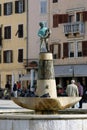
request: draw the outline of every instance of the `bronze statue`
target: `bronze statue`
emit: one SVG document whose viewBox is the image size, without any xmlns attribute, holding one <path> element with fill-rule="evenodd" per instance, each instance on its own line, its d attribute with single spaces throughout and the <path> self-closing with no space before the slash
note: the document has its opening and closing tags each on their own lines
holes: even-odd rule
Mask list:
<svg viewBox="0 0 87 130">
<path fill-rule="evenodd" d="M 40 37 L 40 52 L 41 50 L 42 44 L 45 43 L 45 48 L 47 52 L 48 50 L 48 39 L 51 33 L 52 32 L 48 29 L 50 28 L 45 27 L 44 23 L 42 22 L 39 23 L 40 27 L 40 28 L 38 32 L 38 36 Z"/>
</svg>

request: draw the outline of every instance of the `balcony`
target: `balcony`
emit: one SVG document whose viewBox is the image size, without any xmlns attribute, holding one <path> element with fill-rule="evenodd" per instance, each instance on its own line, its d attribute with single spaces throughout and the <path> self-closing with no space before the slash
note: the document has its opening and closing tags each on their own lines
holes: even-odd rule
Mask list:
<svg viewBox="0 0 87 130">
<path fill-rule="evenodd" d="M 38 59 L 24 59 L 23 62 L 24 67 L 27 68 L 31 69 L 32 68 L 36 68 L 37 70 L 38 66 Z"/>
<path fill-rule="evenodd" d="M 72 64 L 76 65 L 83 64 L 87 64 L 87 57 L 78 57 L 76 58 L 70 58 L 58 59 L 54 59 L 54 65 L 72 65 Z"/>
<path fill-rule="evenodd" d="M 76 34 L 83 35 L 84 33 L 84 23 L 82 22 L 75 22 L 71 23 L 68 23 L 64 24 L 64 30 L 65 36 L 69 36 L 67 35 L 71 34 L 75 36 Z"/>
</svg>

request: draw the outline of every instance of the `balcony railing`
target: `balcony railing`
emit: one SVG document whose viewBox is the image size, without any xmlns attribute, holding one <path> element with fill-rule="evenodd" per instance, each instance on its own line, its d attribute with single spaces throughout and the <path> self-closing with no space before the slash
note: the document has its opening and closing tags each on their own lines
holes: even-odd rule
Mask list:
<svg viewBox="0 0 87 130">
<path fill-rule="evenodd" d="M 84 23 L 82 22 L 74 22 L 72 23 L 68 23 L 64 24 L 64 33 L 67 34 L 71 33 L 74 34 L 75 33 L 84 34 Z"/>
<path fill-rule="evenodd" d="M 58 59 L 54 59 L 54 65 L 63 65 L 74 64 L 78 65 L 79 64 L 87 64 L 87 57 L 78 57 L 76 58 L 70 58 Z"/>
</svg>

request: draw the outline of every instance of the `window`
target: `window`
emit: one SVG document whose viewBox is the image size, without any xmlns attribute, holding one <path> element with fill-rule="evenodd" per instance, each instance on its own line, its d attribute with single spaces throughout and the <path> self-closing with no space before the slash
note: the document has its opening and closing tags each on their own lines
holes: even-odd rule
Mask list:
<svg viewBox="0 0 87 130">
<path fill-rule="evenodd" d="M 2 13 L 1 3 L 0 6 L 0 17 Z"/>
<path fill-rule="evenodd" d="M 11 39 L 11 26 L 8 26 L 4 28 L 4 38 L 7 39 Z"/>
<path fill-rule="evenodd" d="M 0 52 L 0 64 L 1 62 L 1 50 Z"/>
<path fill-rule="evenodd" d="M 53 3 L 57 3 L 59 1 L 57 0 L 53 0 Z"/>
<path fill-rule="evenodd" d="M 18 52 L 18 62 L 23 62 L 23 49 L 19 49 Z"/>
<path fill-rule="evenodd" d="M 82 42 L 78 42 L 77 45 L 77 49 L 78 53 L 77 51 L 78 55 L 77 53 L 78 57 L 82 57 Z"/>
<path fill-rule="evenodd" d="M 58 24 L 61 24 L 69 22 L 68 21 L 68 14 L 54 14 L 53 17 L 53 26 L 54 28 L 58 27 Z"/>
<path fill-rule="evenodd" d="M 3 62 L 6 63 L 12 63 L 13 61 L 13 54 L 12 50 L 7 50 L 3 52 Z"/>
<path fill-rule="evenodd" d="M 74 43 L 69 43 L 69 55 L 70 57 L 74 57 Z"/>
<path fill-rule="evenodd" d="M 76 20 L 77 22 L 80 21 L 80 13 L 76 13 Z"/>
<path fill-rule="evenodd" d="M 87 56 L 87 41 L 82 41 L 82 52 L 83 56 Z"/>
<path fill-rule="evenodd" d="M 8 2 L 10 3 L 5 3 L 4 6 L 4 15 L 11 15 L 12 13 L 12 2 Z"/>
<path fill-rule="evenodd" d="M 12 82 L 12 75 L 6 75 L 6 82 L 8 82 L 11 86 Z"/>
<path fill-rule="evenodd" d="M 23 37 L 23 24 L 19 24 L 21 25 L 18 25 L 18 31 L 17 34 L 18 32 L 18 37 L 21 38 Z"/>
<path fill-rule="evenodd" d="M 69 15 L 68 18 L 68 22 L 70 22 L 70 23 L 74 21 L 74 15 Z"/>
<path fill-rule="evenodd" d="M 58 27 L 58 14 L 54 14 L 53 17 L 53 26 L 54 28 Z"/>
<path fill-rule="evenodd" d="M 15 1 L 15 13 L 23 13 L 25 10 L 25 1 L 23 0 L 19 0 L 21 1 Z"/>
<path fill-rule="evenodd" d="M 0 27 L 0 46 L 2 46 L 2 27 Z"/>
<path fill-rule="evenodd" d="M 48 1 L 44 0 L 40 2 L 40 13 L 42 14 L 46 14 L 47 12 L 47 2 Z"/>
<path fill-rule="evenodd" d="M 69 45 L 68 42 L 64 42 L 66 43 L 63 43 L 63 58 L 67 58 L 68 56 Z"/>
</svg>

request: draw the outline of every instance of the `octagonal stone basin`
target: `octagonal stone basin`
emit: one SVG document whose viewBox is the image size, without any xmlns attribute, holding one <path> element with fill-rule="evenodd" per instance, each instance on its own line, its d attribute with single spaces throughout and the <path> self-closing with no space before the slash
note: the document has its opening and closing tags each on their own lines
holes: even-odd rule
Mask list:
<svg viewBox="0 0 87 130">
<path fill-rule="evenodd" d="M 64 97 L 50 98 L 46 98 L 32 97 L 16 97 L 18 98 L 13 97 L 12 100 L 18 105 L 24 108 L 35 110 L 37 111 L 50 110 L 54 111 L 61 110 L 68 108 L 72 106 L 81 100 L 81 97 Z"/>
</svg>

